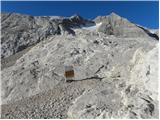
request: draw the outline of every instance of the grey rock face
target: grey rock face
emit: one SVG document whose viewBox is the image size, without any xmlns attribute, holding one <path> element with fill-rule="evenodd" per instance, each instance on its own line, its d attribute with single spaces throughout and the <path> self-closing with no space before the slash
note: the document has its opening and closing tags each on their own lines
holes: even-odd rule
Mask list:
<svg viewBox="0 0 160 120">
<path fill-rule="evenodd" d="M 14 13 L 3 13 L 1 14 L 2 18 L 2 27 L 1 48 L 1 53 L 2 51 L 1 57 L 4 58 L 14 54 L 32 45 L 37 43 L 50 35 L 60 34 L 60 30 L 58 26 L 59 25 L 55 23 L 57 22 L 49 22 L 49 18 L 47 17 L 35 17 L 27 15 L 23 15 Z"/>
<path fill-rule="evenodd" d="M 24 49 L 41 41 L 45 39 L 50 36 L 54 35 L 58 35 L 66 33 L 67 34 L 74 34 L 74 31 L 70 28 L 73 27 L 78 27 L 81 25 L 85 25 L 89 23 L 94 23 L 91 21 L 86 20 L 79 16 L 73 16 L 69 18 L 59 17 L 43 17 L 37 16 L 39 17 L 34 17 L 29 15 L 25 15 L 14 13 L 1 13 L 2 25 L 1 48 L 1 57 L 4 58 L 8 57 Z"/>
</svg>

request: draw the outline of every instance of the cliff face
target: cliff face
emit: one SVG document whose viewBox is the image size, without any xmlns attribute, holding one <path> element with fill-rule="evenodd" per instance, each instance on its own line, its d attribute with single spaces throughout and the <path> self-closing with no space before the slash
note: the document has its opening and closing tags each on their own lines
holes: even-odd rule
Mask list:
<svg viewBox="0 0 160 120">
<path fill-rule="evenodd" d="M 93 21 L 86 20 L 78 15 L 70 17 L 34 17 L 26 15 L 22 15 L 13 13 L 15 14 L 2 14 L 2 56 L 3 60 L 15 61 L 13 64 L 3 68 L 2 73 L 2 84 L 1 88 L 2 96 L 2 113 L 3 118 L 19 118 L 19 116 L 23 116 L 23 118 L 28 118 L 33 115 L 31 118 L 58 118 L 141 118 L 158 118 L 158 92 L 157 88 L 158 80 L 158 69 L 156 64 L 158 61 L 158 40 L 154 37 L 154 33 L 149 32 L 146 28 L 140 27 L 113 13 L 111 15 L 98 17 Z M 74 70 L 75 75 L 71 83 L 66 83 L 64 74 L 65 72 L 65 66 L 72 66 Z M 21 113 L 17 114 L 22 108 L 26 114 Z M 33 113 L 27 112 L 33 109 Z M 56 111 L 58 106 L 58 114 Z M 27 108 L 28 105 L 32 107 Z M 14 110 L 16 107 L 17 111 Z"/>
</svg>

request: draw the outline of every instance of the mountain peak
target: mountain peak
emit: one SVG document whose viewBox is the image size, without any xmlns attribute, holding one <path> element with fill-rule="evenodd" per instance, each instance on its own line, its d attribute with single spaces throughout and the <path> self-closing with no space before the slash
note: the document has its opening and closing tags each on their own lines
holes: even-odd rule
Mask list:
<svg viewBox="0 0 160 120">
<path fill-rule="evenodd" d="M 81 19 L 82 21 L 83 17 L 82 17 L 78 14 L 74 14 L 74 15 L 69 18 L 72 19 L 79 19 L 80 20 Z"/>
<path fill-rule="evenodd" d="M 122 18 L 122 17 L 117 14 L 113 12 L 109 15 L 107 16 L 113 19 L 118 20 Z"/>
<path fill-rule="evenodd" d="M 112 16 L 116 16 L 121 17 L 119 15 L 114 12 L 113 12 L 109 15 Z"/>
<path fill-rule="evenodd" d="M 107 19 L 111 19 L 113 21 L 117 20 L 115 21 L 122 19 L 120 18 L 123 18 L 114 12 L 113 12 L 108 15 L 104 16 L 100 16 L 96 17 L 94 21 L 97 22 L 105 22 L 109 20 Z M 125 18 L 124 17 L 124 19 L 125 19 Z"/>
</svg>

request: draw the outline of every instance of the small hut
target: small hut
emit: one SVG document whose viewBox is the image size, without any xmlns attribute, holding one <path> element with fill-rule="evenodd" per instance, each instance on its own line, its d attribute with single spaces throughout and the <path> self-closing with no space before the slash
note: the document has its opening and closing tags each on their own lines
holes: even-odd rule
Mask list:
<svg viewBox="0 0 160 120">
<path fill-rule="evenodd" d="M 72 81 L 75 75 L 74 74 L 74 70 L 73 66 L 65 66 L 65 74 L 64 74 L 66 82 Z"/>
</svg>

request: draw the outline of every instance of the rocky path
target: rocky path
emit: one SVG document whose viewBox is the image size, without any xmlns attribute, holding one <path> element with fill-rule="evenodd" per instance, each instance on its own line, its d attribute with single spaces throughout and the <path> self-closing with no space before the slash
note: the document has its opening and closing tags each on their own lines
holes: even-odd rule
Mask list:
<svg viewBox="0 0 160 120">
<path fill-rule="evenodd" d="M 9 104 L 0 106 L 2 107 L 2 114 L 1 118 L 6 118 L 4 119 L 11 118 L 33 118 L 31 119 L 36 118 L 67 118 L 67 113 L 68 109 L 72 104 L 72 103 L 77 97 L 81 95 L 86 91 L 94 87 L 100 83 L 100 81 L 98 80 L 86 80 L 82 81 L 72 82 L 68 83 L 62 82 L 56 86 L 51 90 L 50 90 L 47 92 L 41 93 L 29 98 L 26 98 L 16 102 Z"/>
</svg>

